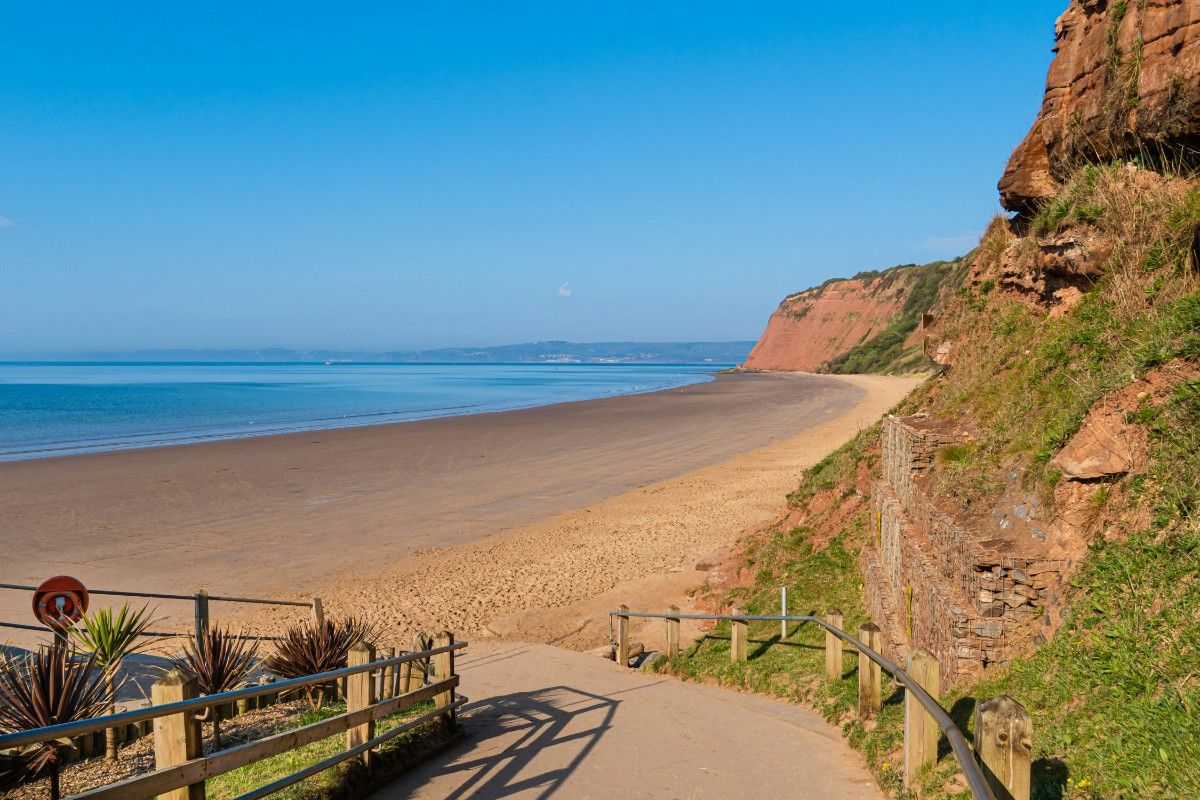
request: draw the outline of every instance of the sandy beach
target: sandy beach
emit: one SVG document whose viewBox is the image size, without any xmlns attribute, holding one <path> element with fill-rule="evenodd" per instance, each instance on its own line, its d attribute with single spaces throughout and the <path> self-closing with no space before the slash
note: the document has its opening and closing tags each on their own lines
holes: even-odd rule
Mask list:
<svg viewBox="0 0 1200 800">
<path fill-rule="evenodd" d="M 627 602 L 660 603 L 698 582 L 694 561 L 774 516 L 801 471 L 883 413 L 915 385 L 915 379 L 868 376 L 840 377 L 794 374 L 741 374 L 675 390 L 486 415 L 0 464 L 0 581 L 33 584 L 53 574 L 73 574 L 91 587 L 287 598 L 323 597 L 330 611 L 364 613 L 386 627 L 388 640 L 406 642 L 414 629 L 449 628 L 466 636 L 503 635 L 583 647 L 596 640 L 603 610 L 619 595 Z M 214 606 L 214 617 L 234 616 L 256 628 L 275 628 L 297 617 L 296 609 L 274 612 L 255 607 Z M 0 591 L 0 620 L 29 622 L 28 597 Z M 169 625 L 187 625 L 192 610 L 187 603 L 163 603 L 159 609 Z"/>
</svg>

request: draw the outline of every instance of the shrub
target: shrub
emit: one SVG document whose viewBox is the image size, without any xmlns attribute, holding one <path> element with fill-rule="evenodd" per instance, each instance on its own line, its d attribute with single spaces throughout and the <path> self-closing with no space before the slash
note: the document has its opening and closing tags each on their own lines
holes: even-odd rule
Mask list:
<svg viewBox="0 0 1200 800">
<path fill-rule="evenodd" d="M 320 625 L 306 623 L 290 627 L 265 662 L 267 669 L 283 678 L 292 679 L 326 672 L 347 666 L 349 649 L 358 642 L 375 640 L 377 633 L 373 626 L 364 620 L 350 616 L 337 621 L 327 619 Z M 305 689 L 306 698 L 313 710 L 319 710 L 324 701 L 327 686 L 310 686 Z"/>
<path fill-rule="evenodd" d="M 77 626 L 70 629 L 70 633 L 84 649 L 91 651 L 97 666 L 106 670 L 109 680 L 113 681 L 122 661 L 126 656 L 147 650 L 158 642 L 159 638 L 146 636 L 146 632 L 155 621 L 148 607 L 144 606 L 139 610 L 131 612 L 127 602 L 114 617 L 110 609 L 105 608 L 83 617 Z M 105 731 L 106 759 L 117 760 L 116 730 L 111 728 Z M 112 691 L 115 697 L 115 685 Z"/>
<path fill-rule="evenodd" d="M 83 659 L 73 646 L 56 645 L 51 647 L 41 646 L 37 652 L 22 658 L 0 653 L 0 732 L 12 733 L 102 716 L 115 700 L 116 682 L 112 678 L 112 666 L 100 668 L 93 653 Z M 51 800 L 60 798 L 59 764 L 62 751 L 71 745 L 66 740 L 52 740 L 27 747 L 21 755 L 24 771 L 31 776 L 49 775 Z"/>
<path fill-rule="evenodd" d="M 260 641 L 215 625 L 205 631 L 201 638 L 189 637 L 184 643 L 182 652 L 171 660 L 180 670 L 195 676 L 201 694 L 212 695 L 230 691 L 242 687 L 255 665 Z M 213 722 L 214 749 L 221 750 L 220 725 L 220 708 L 213 706 L 206 710 L 207 718 Z"/>
</svg>

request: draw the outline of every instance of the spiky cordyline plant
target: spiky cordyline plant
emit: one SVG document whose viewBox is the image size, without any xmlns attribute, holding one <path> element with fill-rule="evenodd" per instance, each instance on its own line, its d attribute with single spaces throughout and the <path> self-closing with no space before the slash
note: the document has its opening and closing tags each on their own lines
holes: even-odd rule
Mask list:
<svg viewBox="0 0 1200 800">
<path fill-rule="evenodd" d="M 210 695 L 234 690 L 244 685 L 255 664 L 259 643 L 257 639 L 216 626 L 211 626 L 198 641 L 194 635 L 184 641 L 182 652 L 171 659 L 176 667 L 196 677 L 199 691 L 203 694 Z M 220 707 L 212 706 L 206 712 L 213 725 L 213 745 L 215 750 L 221 749 L 220 726 Z"/>
<path fill-rule="evenodd" d="M 282 640 L 276 643 L 275 650 L 264 662 L 265 668 L 285 679 L 299 678 L 347 667 L 348 652 L 353 645 L 361 641 L 373 641 L 377 635 L 374 626 L 362 619 L 351 616 L 336 621 L 329 618 L 320 625 L 310 622 L 293 626 L 286 631 Z M 307 686 L 304 691 L 311 708 L 318 710 L 323 704 L 328 686 Z"/>
<path fill-rule="evenodd" d="M 0 732 L 11 733 L 101 716 L 111 707 L 116 691 L 116 681 L 112 679 L 111 668 L 100 668 L 93 654 L 82 658 L 74 646 L 57 644 L 51 647 L 41 646 L 37 651 L 22 658 L 0 653 Z M 31 775 L 49 774 L 51 799 L 56 800 L 60 797 L 59 766 L 61 751 L 71 745 L 63 739 L 29 746 L 24 752 L 24 768 Z"/>
<path fill-rule="evenodd" d="M 133 612 L 126 602 L 115 615 L 106 607 L 83 617 L 76 627 L 70 628 L 70 633 L 83 649 L 91 651 L 98 667 L 106 669 L 110 681 L 114 681 L 117 670 L 126 656 L 144 651 L 158 643 L 162 639 L 147 636 L 146 632 L 156 621 L 147 605 Z M 117 760 L 116 729 L 106 729 L 105 733 L 106 759 Z M 115 685 L 112 692 L 115 699 Z"/>
</svg>

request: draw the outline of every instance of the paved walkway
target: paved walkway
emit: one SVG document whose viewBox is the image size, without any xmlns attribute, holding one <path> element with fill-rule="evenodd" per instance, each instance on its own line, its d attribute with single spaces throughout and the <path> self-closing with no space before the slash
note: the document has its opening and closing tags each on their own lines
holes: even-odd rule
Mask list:
<svg viewBox="0 0 1200 800">
<path fill-rule="evenodd" d="M 456 663 L 462 676 L 461 691 L 471 699 L 460 719 L 467 735 L 462 743 L 427 762 L 375 796 L 376 800 L 403 798 L 649 798 L 673 800 L 688 798 L 789 798 L 795 800 L 880 800 L 884 797 L 865 768 L 861 756 L 846 745 L 838 732 L 814 713 L 796 705 L 629 670 L 593 656 L 546 645 L 476 644 Z"/>
</svg>

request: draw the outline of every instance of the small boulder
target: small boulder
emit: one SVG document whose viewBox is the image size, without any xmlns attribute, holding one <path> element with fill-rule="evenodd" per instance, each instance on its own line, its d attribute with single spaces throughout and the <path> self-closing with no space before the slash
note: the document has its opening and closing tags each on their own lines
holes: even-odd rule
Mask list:
<svg viewBox="0 0 1200 800">
<path fill-rule="evenodd" d="M 1064 477 L 1074 480 L 1092 480 L 1120 476 L 1130 471 L 1134 462 L 1134 450 L 1129 426 L 1111 417 L 1098 417 L 1089 420 L 1051 461 L 1049 465 L 1061 471 Z"/>
</svg>

